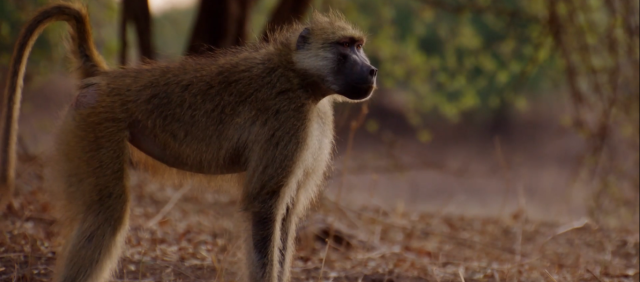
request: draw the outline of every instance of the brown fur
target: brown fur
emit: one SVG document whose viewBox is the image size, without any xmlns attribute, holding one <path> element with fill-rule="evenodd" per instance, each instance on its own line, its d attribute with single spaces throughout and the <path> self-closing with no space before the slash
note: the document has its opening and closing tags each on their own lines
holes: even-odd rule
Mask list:
<svg viewBox="0 0 640 282">
<path fill-rule="evenodd" d="M 28 25 L 19 42 L 32 42 L 36 33 L 28 31 L 40 29 L 47 23 L 37 18 L 74 19 L 72 26 L 78 35 L 76 40 L 83 76 L 77 99 L 63 120 L 56 146 L 60 162 L 56 167 L 61 180 L 64 218 L 69 225 L 67 240 L 58 260 L 54 281 L 105 281 L 114 269 L 127 228 L 129 199 L 127 165 L 130 157 L 141 155 L 133 146 L 155 159 L 146 158 L 147 163 L 161 163 L 196 174 L 216 175 L 243 172 L 242 208 L 250 218 L 252 232 L 248 259 L 250 281 L 288 281 L 293 254 L 296 225 L 318 192 L 329 164 L 333 145 L 333 102 L 337 96 L 330 89 L 337 80 L 331 75 L 335 68 L 330 43 L 345 38 L 354 38 L 363 42 L 365 37 L 337 14 L 325 16 L 315 13 L 307 25 L 294 24 L 271 35 L 271 42 L 223 50 L 199 58 L 186 58 L 179 62 L 105 71 L 90 43 L 89 29 L 84 13 L 65 4 L 43 9 Z M 296 41 L 304 28 L 310 29 L 311 34 L 304 51 L 296 51 Z M 11 75 L 11 81 L 21 81 L 24 68 L 24 59 L 15 65 L 22 73 Z M 17 45 L 17 58 L 22 58 L 30 45 L 25 43 Z M 15 101 L 20 95 L 19 86 L 7 93 Z M 15 138 L 16 124 L 10 123 L 9 135 Z M 18 115 L 17 105 L 9 108 L 12 117 Z M 15 150 L 11 143 L 8 150 Z M 8 169 L 15 169 L 12 162 Z"/>
</svg>

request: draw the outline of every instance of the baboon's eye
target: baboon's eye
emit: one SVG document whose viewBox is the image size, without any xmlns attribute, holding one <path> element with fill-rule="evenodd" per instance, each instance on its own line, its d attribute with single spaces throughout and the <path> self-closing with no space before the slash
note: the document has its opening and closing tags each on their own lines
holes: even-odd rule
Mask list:
<svg viewBox="0 0 640 282">
<path fill-rule="evenodd" d="M 356 46 L 357 50 L 361 50 L 363 46 L 362 44 L 357 44 Z"/>
<path fill-rule="evenodd" d="M 348 42 L 344 42 L 343 41 L 342 46 L 347 48 L 351 46 L 350 45 Z"/>
</svg>

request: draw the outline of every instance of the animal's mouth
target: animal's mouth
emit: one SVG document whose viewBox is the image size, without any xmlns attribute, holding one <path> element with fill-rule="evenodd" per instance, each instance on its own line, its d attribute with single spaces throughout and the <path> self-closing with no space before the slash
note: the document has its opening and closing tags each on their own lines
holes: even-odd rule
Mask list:
<svg viewBox="0 0 640 282">
<path fill-rule="evenodd" d="M 348 82 L 348 86 L 350 87 L 363 88 L 374 88 L 374 90 L 377 86 L 377 84 L 375 80 L 371 83 L 367 83 L 361 84 L 356 83 Z"/>
</svg>

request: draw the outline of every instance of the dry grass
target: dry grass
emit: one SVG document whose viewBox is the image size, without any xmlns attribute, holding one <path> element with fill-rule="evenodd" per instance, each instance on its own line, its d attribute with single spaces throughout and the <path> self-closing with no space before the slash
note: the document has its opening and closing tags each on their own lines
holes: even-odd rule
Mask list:
<svg viewBox="0 0 640 282">
<path fill-rule="evenodd" d="M 508 220 L 454 216 L 438 214 L 414 214 L 404 211 L 386 211 L 375 207 L 354 210 L 324 198 L 300 228 L 297 256 L 294 266 L 294 281 L 578 281 L 639 281 L 639 246 L 638 229 L 602 229 L 585 220 L 566 226 L 528 220 L 523 214 L 516 214 Z M 132 188 L 133 194 L 132 223 L 123 257 L 114 281 L 238 281 L 242 263 L 241 230 L 235 195 L 212 190 L 190 189 L 177 201 L 173 198 L 180 189 L 157 185 L 137 173 Z M 60 243 L 56 235 L 56 221 L 47 195 L 36 185 L 39 178 L 24 173 L 16 200 L 17 212 L 3 215 L 0 220 L 0 281 L 46 281 L 50 279 L 56 249 Z M 172 199 L 175 204 L 172 208 L 161 211 Z M 156 215 L 167 212 L 160 220 Z"/>
</svg>

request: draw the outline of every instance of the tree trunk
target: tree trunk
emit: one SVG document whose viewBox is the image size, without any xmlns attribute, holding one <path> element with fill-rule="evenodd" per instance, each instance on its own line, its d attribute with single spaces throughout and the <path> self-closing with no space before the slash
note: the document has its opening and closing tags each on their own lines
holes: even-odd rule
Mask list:
<svg viewBox="0 0 640 282">
<path fill-rule="evenodd" d="M 234 38 L 234 45 L 240 46 L 246 44 L 247 28 L 251 9 L 255 1 L 253 0 L 238 0 L 237 3 L 238 3 L 239 11 L 236 21 L 237 28 L 236 29 L 236 34 Z"/>
<path fill-rule="evenodd" d="M 188 55 L 196 55 L 205 53 L 211 49 L 220 48 L 225 48 L 244 44 L 246 39 L 246 31 L 249 18 L 250 10 L 253 4 L 254 0 L 201 0 L 196 21 L 194 26 L 193 31 L 186 53 Z"/>
<path fill-rule="evenodd" d="M 278 6 L 273 13 L 267 25 L 263 34 L 262 39 L 267 42 L 269 41 L 269 33 L 273 32 L 279 28 L 279 27 L 287 25 L 300 20 L 304 17 L 305 13 L 310 7 L 311 0 L 282 0 Z"/>
<path fill-rule="evenodd" d="M 220 48 L 225 48 L 244 44 L 246 40 L 247 25 L 251 8 L 256 0 L 200 0 L 198 13 L 191 38 L 186 53 L 188 55 L 196 55 L 205 53 L 211 49 Z M 310 7 L 311 0 L 282 0 L 274 11 L 264 32 L 263 40 L 268 42 L 268 33 L 273 31 L 282 26 L 301 20 L 306 12 Z"/>
<path fill-rule="evenodd" d="M 132 21 L 135 27 L 138 41 L 138 47 L 141 59 L 143 63 L 155 60 L 155 52 L 152 44 L 151 17 L 148 2 L 147 0 L 123 0 L 120 27 L 121 46 L 120 55 L 120 62 L 123 66 L 127 64 L 127 44 L 126 27 L 128 22 Z"/>
</svg>

